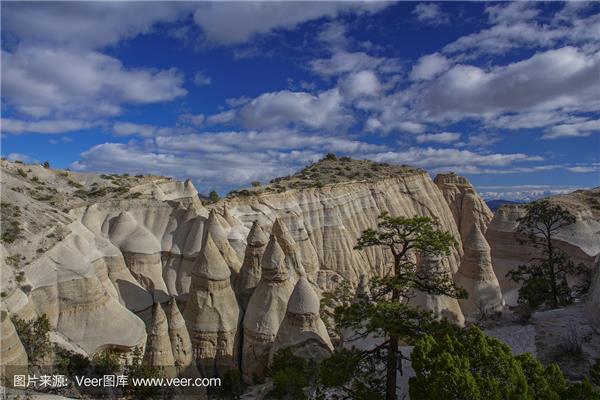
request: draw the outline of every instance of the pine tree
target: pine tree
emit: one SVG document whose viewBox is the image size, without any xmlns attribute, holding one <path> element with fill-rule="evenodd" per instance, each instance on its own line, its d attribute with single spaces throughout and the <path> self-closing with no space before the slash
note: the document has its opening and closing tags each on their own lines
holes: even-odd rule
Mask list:
<svg viewBox="0 0 600 400">
<path fill-rule="evenodd" d="M 384 212 L 379 216 L 377 228 L 364 231 L 355 248 L 361 250 L 375 246 L 385 248 L 394 258 L 388 274 L 380 278 L 373 278 L 370 283 L 370 295 L 361 297 L 349 304 L 345 302 L 335 308 L 334 317 L 338 328 L 354 331 L 354 340 L 377 334 L 383 338 L 382 342 L 373 348 L 364 350 L 354 349 L 337 351 L 331 358 L 324 361 L 321 367 L 321 378 L 324 385 L 339 388 L 353 399 L 372 399 L 383 398 L 390 400 L 396 399 L 397 383 L 397 373 L 401 366 L 401 355 L 398 349 L 401 342 L 409 343 L 436 325 L 437 319 L 431 312 L 410 306 L 410 301 L 417 291 L 435 295 L 444 295 L 457 298 L 466 297 L 466 292 L 454 285 L 450 275 L 440 264 L 428 270 L 418 269 L 417 257 L 425 258 L 449 256 L 455 241 L 451 234 L 437 229 L 436 222 L 427 217 L 393 217 Z"/>
</svg>

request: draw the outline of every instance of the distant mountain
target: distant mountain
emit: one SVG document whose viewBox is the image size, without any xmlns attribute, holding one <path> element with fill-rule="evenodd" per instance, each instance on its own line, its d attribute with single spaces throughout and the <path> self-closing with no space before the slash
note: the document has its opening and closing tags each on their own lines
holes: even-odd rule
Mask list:
<svg viewBox="0 0 600 400">
<path fill-rule="evenodd" d="M 499 199 L 493 199 L 491 200 L 486 200 L 486 203 L 492 212 L 494 212 L 503 205 L 509 204 L 521 204 L 525 202 L 507 200 Z"/>
</svg>

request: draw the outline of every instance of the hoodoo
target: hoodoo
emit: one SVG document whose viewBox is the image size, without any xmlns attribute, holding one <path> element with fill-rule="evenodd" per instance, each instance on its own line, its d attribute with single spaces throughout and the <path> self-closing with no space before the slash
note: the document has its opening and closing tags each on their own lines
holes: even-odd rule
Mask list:
<svg viewBox="0 0 600 400">
<path fill-rule="evenodd" d="M 152 321 L 148 333 L 146 348 L 144 356 L 144 362 L 152 366 L 164 368 L 164 373 L 168 376 L 175 376 L 175 370 L 171 367 L 175 364 L 169 333 L 167 318 L 165 312 L 157 301 L 153 306 L 152 313 Z"/>
<path fill-rule="evenodd" d="M 272 235 L 261 260 L 262 276 L 249 302 L 244 319 L 244 341 L 242 355 L 242 372 L 244 381 L 251 383 L 255 376 L 261 377 L 265 374 L 268 363 L 271 348 L 286 312 L 288 301 L 295 286 L 290 278 L 286 261 L 286 256 L 277 238 Z"/>
<path fill-rule="evenodd" d="M 465 289 L 468 293 L 468 298 L 458 300 L 464 315 L 468 318 L 475 318 L 479 315 L 500 312 L 503 307 L 503 299 L 499 283 L 492 266 L 491 257 L 491 250 L 482 232 L 477 224 L 473 224 L 469 233 L 464 243 L 464 256 L 460 267 L 454 278 L 456 284 Z"/>
<path fill-rule="evenodd" d="M 193 270 L 190 291 L 187 304 L 183 315 L 191 337 L 195 358 L 203 376 L 210 377 L 221 375 L 228 370 L 234 368 L 237 362 L 237 337 L 240 318 L 240 310 L 233 290 L 230 283 L 230 270 L 209 233 L 206 238 L 205 245 Z"/>
<path fill-rule="evenodd" d="M 445 318 L 454 323 L 460 326 L 464 325 L 465 320 L 457 299 L 451 297 L 440 295 L 435 295 L 422 292 L 417 292 L 415 297 L 411 299 L 410 304 L 431 311 L 440 318 Z M 443 264 L 443 260 L 438 256 L 424 256 L 418 265 L 419 273 L 424 274 L 449 273 L 449 269 Z"/>
<path fill-rule="evenodd" d="M 317 361 L 321 361 L 329 356 L 333 350 L 333 346 L 330 339 L 325 326 L 319 315 L 320 301 L 317 294 L 305 277 L 302 277 L 297 283 L 289 300 L 285 317 L 278 332 L 272 349 L 272 353 L 284 348 L 290 348 L 296 356 Z"/>
<path fill-rule="evenodd" d="M 223 225 L 227 223 L 213 208 L 209 214 L 208 220 L 206 226 L 206 235 L 210 234 L 214 243 L 221 254 L 225 262 L 231 271 L 232 277 L 232 281 L 234 283 L 241 267 L 241 263 L 236 252 L 230 244 L 228 240 L 228 236 Z"/>
<path fill-rule="evenodd" d="M 467 179 L 454 173 L 439 174 L 435 177 L 434 182 L 442 192 L 450 208 L 464 243 L 467 236 L 470 231 L 473 224 L 477 224 L 482 233 L 486 231 L 488 225 L 493 218 L 493 214 L 485 202 L 476 192 L 474 188 Z"/>
<path fill-rule="evenodd" d="M 261 259 L 268 241 L 268 237 L 260 226 L 256 220 L 252 226 L 247 238 L 247 244 L 243 263 L 240 272 L 239 278 L 237 282 L 237 292 L 243 309 L 246 309 L 248 302 L 260 280 L 261 274 Z"/>
</svg>

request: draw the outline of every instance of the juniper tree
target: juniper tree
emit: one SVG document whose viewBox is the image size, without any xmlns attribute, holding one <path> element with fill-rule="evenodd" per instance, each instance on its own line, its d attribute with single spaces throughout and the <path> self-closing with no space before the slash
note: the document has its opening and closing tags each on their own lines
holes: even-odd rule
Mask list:
<svg viewBox="0 0 600 400">
<path fill-rule="evenodd" d="M 381 338 L 381 342 L 369 349 L 340 350 L 321 364 L 321 381 L 326 386 L 341 388 L 351 399 L 368 399 L 385 398 L 391 400 L 396 399 L 397 373 L 401 366 L 401 356 L 398 348 L 401 342 L 409 343 L 436 325 L 436 318 L 431 312 L 410 306 L 410 301 L 417 292 L 461 298 L 466 297 L 466 292 L 455 286 L 450 275 L 440 263 L 427 269 L 418 268 L 417 257 L 448 257 L 456 241 L 450 233 L 439 230 L 435 221 L 427 217 L 393 217 L 384 212 L 379 216 L 377 228 L 364 230 L 354 249 L 361 250 L 373 247 L 384 248 L 393 256 L 393 263 L 385 276 L 371 279 L 370 294 L 361 296 L 351 303 L 345 301 L 334 309 L 334 317 L 338 328 L 354 331 L 352 339 L 355 340 L 375 335 Z"/>
</svg>

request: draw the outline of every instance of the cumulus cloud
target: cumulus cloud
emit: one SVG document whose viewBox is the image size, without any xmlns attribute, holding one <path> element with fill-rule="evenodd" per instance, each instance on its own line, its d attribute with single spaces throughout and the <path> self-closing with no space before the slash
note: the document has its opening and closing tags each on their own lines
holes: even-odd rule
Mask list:
<svg viewBox="0 0 600 400">
<path fill-rule="evenodd" d="M 534 18 L 538 13 L 538 5 L 531 2 L 508 2 L 485 8 L 492 26 L 483 30 L 463 36 L 444 47 L 443 51 L 447 53 L 456 53 L 462 58 L 474 58 L 484 54 L 504 54 L 510 51 L 525 48 L 550 48 L 557 45 L 576 45 L 582 47 L 591 47 L 598 50 L 597 37 L 600 30 L 600 13 L 582 17 L 576 12 L 588 5 L 573 5 L 566 1 L 562 11 L 555 14 L 550 23 L 541 24 Z"/>
<path fill-rule="evenodd" d="M 425 167 L 436 167 L 451 166 L 455 168 L 462 166 L 477 166 L 481 165 L 490 166 L 505 166 L 517 162 L 525 162 L 540 161 L 544 158 L 537 156 L 532 156 L 521 153 L 511 153 L 507 154 L 497 153 L 492 153 L 488 154 L 450 148 L 421 148 L 413 147 L 401 152 L 397 152 L 391 151 L 374 155 L 373 158 L 377 161 L 420 166 Z"/>
<path fill-rule="evenodd" d="M 305 92 L 293 92 L 286 90 L 262 94 L 242 107 L 240 111 L 240 120 L 245 127 L 251 129 L 267 129 L 279 127 L 298 126 L 313 129 L 331 129 L 341 126 L 350 124 L 353 120 L 352 116 L 346 112 L 343 106 L 343 99 L 338 89 L 331 89 L 315 95 Z"/>
<path fill-rule="evenodd" d="M 179 121 L 183 123 L 191 124 L 197 126 L 201 126 L 204 124 L 205 118 L 204 114 L 200 113 L 200 114 L 185 113 L 178 116 L 178 121 Z"/>
<path fill-rule="evenodd" d="M 169 135 L 173 133 L 173 129 L 166 127 L 158 127 L 153 125 L 145 124 L 139 124 L 128 122 L 118 122 L 113 125 L 112 133 L 117 136 L 130 136 L 151 137 L 161 135 Z"/>
<path fill-rule="evenodd" d="M 67 119 L 59 120 L 48 120 L 30 121 L 7 118 L 2 118 L 0 127 L 2 134 L 16 134 L 14 135 L 31 133 L 44 134 L 61 134 L 66 132 L 70 132 L 84 130 L 92 128 L 98 125 L 97 123 L 80 120 L 71 120 Z"/>
<path fill-rule="evenodd" d="M 449 143 L 457 141 L 462 136 L 458 133 L 448 132 L 441 132 L 443 133 L 432 134 L 428 134 L 418 135 L 415 140 L 419 143 L 431 142 L 440 143 Z"/>
<path fill-rule="evenodd" d="M 370 55 L 365 52 L 350 52 L 342 49 L 338 49 L 328 58 L 324 58 L 313 60 L 308 64 L 314 73 L 326 78 L 337 76 L 353 72 L 358 72 L 362 70 L 377 70 L 384 73 L 398 72 L 401 68 L 398 60 L 381 57 L 375 57 Z"/>
<path fill-rule="evenodd" d="M 420 3 L 415 6 L 412 13 L 418 21 L 425 24 L 434 25 L 441 25 L 448 24 L 450 21 L 449 15 L 441 10 L 440 4 L 432 3 Z"/>
<path fill-rule="evenodd" d="M 206 118 L 206 122 L 210 125 L 215 124 L 226 124 L 231 122 L 235 120 L 236 116 L 237 115 L 235 110 L 228 110 L 210 116 Z"/>
<path fill-rule="evenodd" d="M 7 103 L 25 114 L 37 117 L 52 115 L 115 115 L 120 113 L 123 104 L 145 104 L 169 101 L 186 94 L 186 90 L 182 87 L 184 76 L 175 69 L 159 70 L 125 68 L 119 60 L 95 51 L 83 51 L 64 48 L 55 48 L 22 46 L 13 52 L 2 52 L 2 91 Z"/>
<path fill-rule="evenodd" d="M 441 73 L 446 71 L 451 65 L 450 61 L 444 56 L 438 53 L 435 53 L 421 57 L 418 61 L 417 64 L 413 66 L 409 77 L 413 80 L 430 80 Z"/>
<path fill-rule="evenodd" d="M 547 129 L 542 137 L 544 139 L 554 139 L 566 137 L 586 137 L 596 133 L 600 133 L 600 120 L 585 120 L 578 122 L 557 125 Z"/>
<path fill-rule="evenodd" d="M 191 11 L 192 3 L 164 2 L 44 2 L 34 4 L 26 2 L 9 2 L 2 5 L 2 29 L 30 43 L 60 45 L 85 49 L 100 48 L 140 34 L 151 32 L 153 25 L 158 22 L 171 22 Z"/>
<path fill-rule="evenodd" d="M 350 75 L 342 80 L 341 85 L 340 83 L 341 92 L 345 98 L 351 99 L 355 99 L 362 96 L 375 96 L 381 91 L 381 85 L 376 75 L 373 71 L 365 70 Z"/>
<path fill-rule="evenodd" d="M 327 152 L 334 152 L 348 154 L 363 154 L 371 152 L 385 151 L 387 147 L 341 137 L 307 134 L 288 130 L 263 131 L 239 131 L 161 136 L 141 141 L 131 141 L 127 143 L 106 143 L 95 146 L 81 154 L 81 159 L 70 166 L 75 170 L 88 171 L 108 171 L 136 173 L 142 172 L 167 175 L 182 178 L 190 177 L 198 182 L 202 191 L 205 187 L 229 188 L 242 186 L 254 180 L 264 181 L 279 176 L 292 173 L 308 163 L 316 161 Z"/>
<path fill-rule="evenodd" d="M 377 11 L 389 5 L 389 3 L 379 2 L 244 2 L 236 3 L 234 7 L 225 2 L 213 2 L 209 3 L 200 3 L 197 10 L 194 14 L 194 20 L 203 30 L 208 41 L 213 44 L 232 45 L 246 42 L 255 35 L 268 33 L 277 29 L 292 29 L 304 22 L 325 17 L 334 18 L 342 13 L 353 13 L 360 14 Z"/>
<path fill-rule="evenodd" d="M 469 65 L 457 65 L 436 79 L 424 94 L 424 106 L 431 115 L 451 117 L 453 113 L 465 116 L 484 117 L 510 112 L 545 111 L 564 109 L 587 111 L 597 109 L 600 104 L 600 82 L 597 78 L 597 72 L 600 67 L 600 54 L 588 55 L 573 47 L 565 47 L 536 54 L 530 58 L 488 71 Z"/>
<path fill-rule="evenodd" d="M 29 156 L 25 154 L 13 152 L 13 153 L 8 154 L 6 157 L 7 160 L 12 161 L 19 161 L 25 163 L 36 163 L 40 162 L 36 159 Z"/>
</svg>

